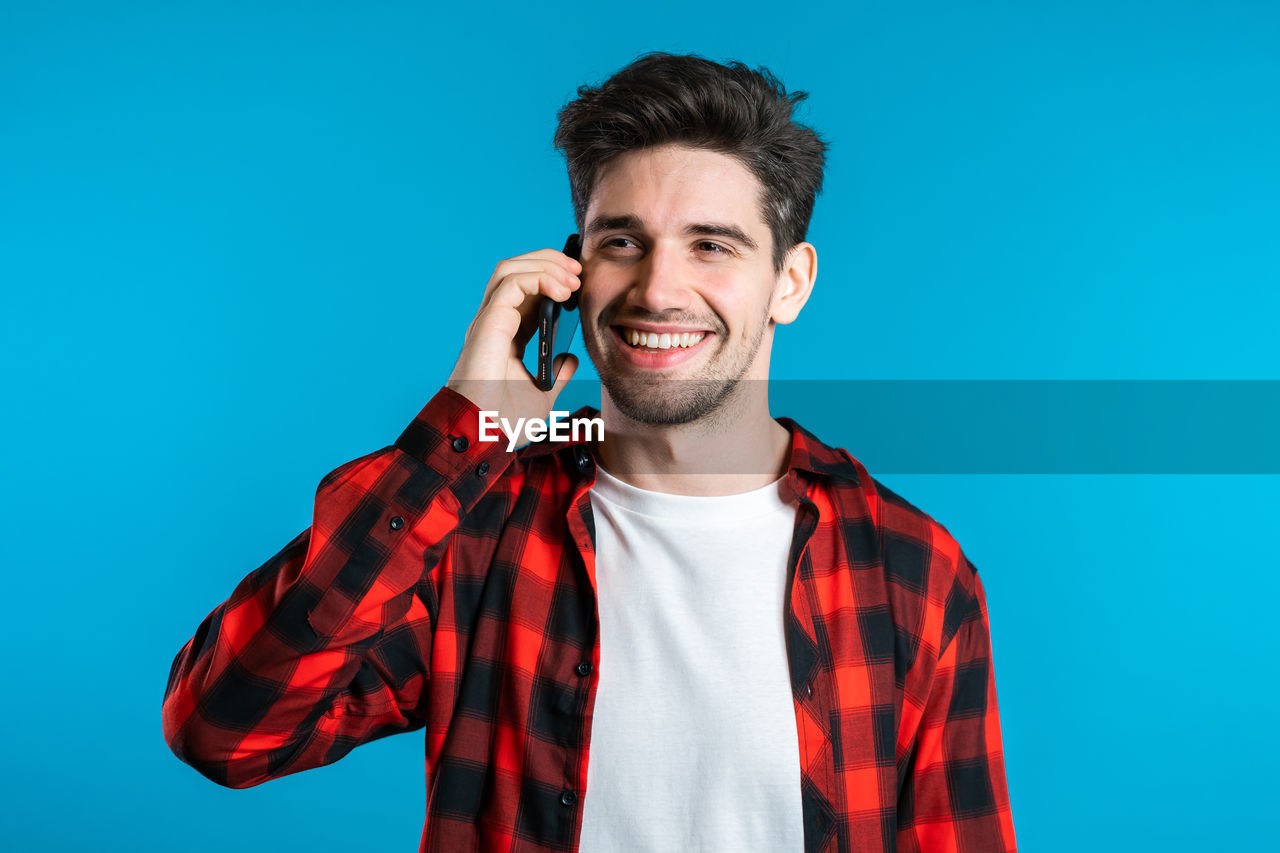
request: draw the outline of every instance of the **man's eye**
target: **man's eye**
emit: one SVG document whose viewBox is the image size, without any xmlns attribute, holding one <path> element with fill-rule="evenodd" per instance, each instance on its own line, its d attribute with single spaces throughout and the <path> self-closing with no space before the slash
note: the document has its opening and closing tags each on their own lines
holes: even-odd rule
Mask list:
<svg viewBox="0 0 1280 853">
<path fill-rule="evenodd" d="M 635 243 L 627 238 L 621 237 L 614 237 L 606 240 L 602 245 L 606 247 L 627 248 L 636 247 Z"/>
<path fill-rule="evenodd" d="M 728 250 L 720 244 L 708 241 L 703 241 L 697 244 L 699 249 L 705 251 L 712 253 L 718 253 L 727 254 Z"/>
</svg>

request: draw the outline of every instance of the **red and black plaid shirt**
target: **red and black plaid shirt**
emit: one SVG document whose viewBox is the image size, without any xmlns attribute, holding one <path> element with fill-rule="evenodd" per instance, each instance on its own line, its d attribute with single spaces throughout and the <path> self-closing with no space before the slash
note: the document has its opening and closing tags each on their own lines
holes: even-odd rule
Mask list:
<svg viewBox="0 0 1280 853">
<path fill-rule="evenodd" d="M 478 408 L 443 388 L 392 447 L 346 464 L 324 478 L 317 492 L 313 525 L 244 581 L 203 623 L 174 661 L 163 707 L 164 734 L 175 753 L 217 783 L 240 788 L 336 761 L 362 742 L 425 727 L 429 792 L 423 851 L 576 851 L 588 781 L 588 751 L 601 650 L 594 589 L 593 446 L 585 443 L 537 444 L 511 454 L 501 442 L 478 442 Z M 786 639 L 798 735 L 806 851 L 950 851 L 984 853 L 1014 850 L 983 588 L 972 565 L 944 527 L 871 478 L 862 465 L 784 418 L 792 437 L 788 483 L 800 505 L 791 547 Z"/>
</svg>

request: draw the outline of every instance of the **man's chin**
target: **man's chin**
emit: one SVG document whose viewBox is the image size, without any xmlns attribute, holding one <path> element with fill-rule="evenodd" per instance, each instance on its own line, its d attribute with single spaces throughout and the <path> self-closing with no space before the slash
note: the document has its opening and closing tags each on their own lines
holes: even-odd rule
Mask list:
<svg viewBox="0 0 1280 853">
<path fill-rule="evenodd" d="M 615 375 L 600 379 L 615 408 L 624 416 L 638 423 L 654 426 L 675 426 L 693 423 L 712 414 L 720 408 L 733 392 L 738 381 L 730 379 L 715 380 L 701 379 L 660 379 L 649 377 L 622 377 Z"/>
</svg>

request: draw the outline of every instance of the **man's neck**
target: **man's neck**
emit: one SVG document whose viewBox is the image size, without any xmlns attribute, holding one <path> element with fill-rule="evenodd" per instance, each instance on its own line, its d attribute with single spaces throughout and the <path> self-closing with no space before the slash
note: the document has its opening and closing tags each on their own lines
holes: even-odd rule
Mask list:
<svg viewBox="0 0 1280 853">
<path fill-rule="evenodd" d="M 713 412 L 692 423 L 673 426 L 658 426 L 637 422 L 619 412 L 605 391 L 602 395 L 604 439 L 599 448 L 601 466 L 612 475 L 629 484 L 650 491 L 693 496 L 716 496 L 742 493 L 767 486 L 787 472 L 791 438 L 789 431 L 769 415 L 767 396 L 761 393 L 754 399 L 731 399 Z"/>
</svg>

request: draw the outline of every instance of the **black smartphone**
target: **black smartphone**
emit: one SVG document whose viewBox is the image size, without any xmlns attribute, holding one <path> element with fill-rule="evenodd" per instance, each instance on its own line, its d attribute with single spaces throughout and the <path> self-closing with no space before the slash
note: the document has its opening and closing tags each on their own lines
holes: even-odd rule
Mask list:
<svg viewBox="0 0 1280 853">
<path fill-rule="evenodd" d="M 574 291 L 564 303 L 543 296 L 538 309 L 537 369 L 534 373 L 535 383 L 540 390 L 547 391 L 554 386 L 556 375 L 553 366 L 555 355 L 568 351 L 579 322 L 579 316 L 577 312 L 578 292 Z M 575 233 L 568 236 L 563 253 L 576 260 L 580 260 L 581 248 L 581 237 Z"/>
</svg>

